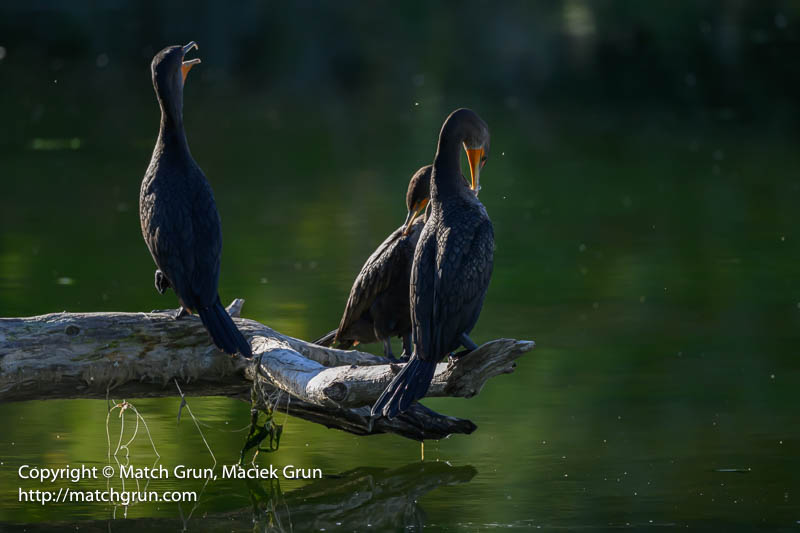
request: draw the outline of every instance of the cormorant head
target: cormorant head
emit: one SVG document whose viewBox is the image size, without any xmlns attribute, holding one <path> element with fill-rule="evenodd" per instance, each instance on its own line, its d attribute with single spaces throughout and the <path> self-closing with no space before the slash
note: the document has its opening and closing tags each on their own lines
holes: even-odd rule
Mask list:
<svg viewBox="0 0 800 533">
<path fill-rule="evenodd" d="M 180 112 L 182 105 L 182 92 L 186 77 L 190 69 L 202 61 L 198 58 L 185 60 L 185 55 L 193 49 L 198 48 L 197 44 L 193 41 L 184 46 L 170 46 L 160 51 L 152 60 L 151 69 L 153 84 L 160 101 L 170 107 L 172 112 Z"/>
<path fill-rule="evenodd" d="M 419 169 L 412 177 L 409 183 L 406 198 L 406 202 L 408 213 L 406 220 L 404 224 L 405 228 L 403 234 L 407 235 L 415 220 L 424 211 L 428 204 L 430 197 L 430 182 L 432 169 L 432 165 L 428 165 Z"/>
<path fill-rule="evenodd" d="M 450 114 L 443 125 L 441 136 L 451 136 L 461 143 L 467 155 L 470 167 L 471 181 L 470 187 L 477 195 L 480 189 L 480 172 L 488 159 L 490 143 L 490 138 L 488 126 L 473 110 L 462 108 Z"/>
</svg>

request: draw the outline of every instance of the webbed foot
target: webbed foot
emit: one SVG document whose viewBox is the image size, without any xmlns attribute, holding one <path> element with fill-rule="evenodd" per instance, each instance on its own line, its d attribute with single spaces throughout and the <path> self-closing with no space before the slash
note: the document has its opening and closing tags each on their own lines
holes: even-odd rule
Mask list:
<svg viewBox="0 0 800 533">
<path fill-rule="evenodd" d="M 470 350 L 465 349 L 457 352 L 450 353 L 448 357 L 448 364 L 452 364 L 453 363 L 464 356 L 472 352 L 472 350 Z"/>
</svg>

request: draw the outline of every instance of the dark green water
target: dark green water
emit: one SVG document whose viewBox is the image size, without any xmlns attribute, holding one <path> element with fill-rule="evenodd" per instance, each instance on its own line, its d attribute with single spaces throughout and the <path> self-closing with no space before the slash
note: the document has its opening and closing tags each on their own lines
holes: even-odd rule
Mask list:
<svg viewBox="0 0 800 533">
<path fill-rule="evenodd" d="M 0 523 L 86 521 L 84 530 L 179 529 L 190 512 L 188 530 L 250 531 L 253 500 L 262 508 L 259 525 L 285 530 L 400 530 L 407 526 L 456 531 L 543 528 L 676 527 L 734 529 L 793 529 L 800 526 L 800 423 L 797 412 L 800 236 L 797 205 L 800 200 L 800 158 L 795 130 L 764 123 L 732 119 L 722 106 L 690 111 L 670 105 L 542 105 L 519 89 L 506 98 L 460 86 L 457 90 L 433 68 L 398 90 L 377 66 L 352 92 L 326 85 L 271 88 L 269 79 L 226 76 L 202 53 L 204 63 L 191 73 L 186 89 L 185 122 L 192 153 L 212 182 L 223 223 L 222 300 L 245 297 L 244 315 L 299 338 L 312 339 L 336 325 L 354 275 L 373 248 L 405 218 L 404 193 L 410 173 L 431 161 L 441 120 L 453 109 L 466 104 L 479 112 L 492 129 L 492 154 L 482 176 L 481 198 L 494 222 L 497 247 L 492 285 L 473 338 L 480 343 L 500 336 L 535 340 L 538 348 L 520 359 L 516 373 L 491 380 L 478 398 L 424 400 L 432 409 L 476 421 L 477 432 L 427 444 L 422 467 L 419 444 L 392 436 L 361 438 L 289 418 L 277 454 L 260 456 L 260 463 L 322 468 L 325 480 L 251 484 L 240 481 L 152 481 L 157 490 L 202 490 L 199 504 L 137 504 L 126 509 L 100 504 L 67 505 L 19 503 L 17 490 L 39 487 L 16 476 L 19 465 L 106 465 L 106 401 L 76 401 L 0 404 Z M 125 68 L 95 68 L 93 59 L 37 68 L 33 52 L 16 64 L 10 47 L 2 69 L 5 129 L 0 134 L 0 316 L 23 316 L 59 311 L 137 311 L 176 306 L 174 295 L 159 296 L 152 287 L 153 266 L 140 234 L 137 207 L 139 184 L 156 135 L 158 116 L 144 58 Z M 162 465 L 212 466 L 213 461 L 189 416 L 176 423 L 179 400 L 131 400 L 146 421 Z M 235 463 L 245 436 L 249 406 L 233 400 L 195 397 L 189 403 L 219 464 Z M 156 458 L 141 427 L 129 453 L 132 465 L 152 466 Z M 121 424 L 115 411 L 109 426 L 114 449 Z M 105 488 L 105 481 L 80 485 L 82 489 Z M 125 441 L 135 420 L 127 411 Z M 275 65 L 278 74 L 293 67 L 286 62 Z"/>
</svg>

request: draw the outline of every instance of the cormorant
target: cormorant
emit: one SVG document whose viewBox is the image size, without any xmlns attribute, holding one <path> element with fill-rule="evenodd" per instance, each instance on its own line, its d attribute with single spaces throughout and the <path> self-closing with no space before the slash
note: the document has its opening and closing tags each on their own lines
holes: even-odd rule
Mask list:
<svg viewBox="0 0 800 533">
<path fill-rule="evenodd" d="M 383 342 L 386 357 L 394 360 L 391 349 L 390 337 L 397 336 L 403 337 L 403 358 L 408 359 L 411 353 L 411 322 L 409 310 L 409 287 L 410 271 L 416 245 L 424 224 L 424 217 L 419 217 L 429 203 L 431 164 L 419 169 L 410 180 L 406 196 L 408 213 L 404 224 L 395 230 L 368 258 L 354 282 L 338 328 L 314 342 L 323 346 L 331 346 L 342 349 L 349 349 L 357 343 Z"/>
<path fill-rule="evenodd" d="M 183 88 L 188 71 L 201 59 L 184 60 L 184 56 L 198 45 L 192 42 L 184 46 L 170 46 L 156 54 L 151 64 L 152 79 L 161 111 L 160 129 L 151 160 L 142 182 L 140 193 L 140 220 L 143 237 L 156 264 L 155 287 L 162 295 L 170 286 L 176 292 L 181 306 L 175 318 L 196 312 L 218 348 L 230 354 L 240 353 L 248 357 L 252 356 L 251 348 L 222 305 L 217 293 L 222 243 L 221 225 L 212 190 L 203 173 L 191 156 L 183 126 Z"/>
<path fill-rule="evenodd" d="M 391 418 L 404 411 L 414 402 L 425 395 L 430 385 L 438 362 L 461 345 L 472 351 L 478 347 L 468 336 L 478 319 L 492 273 L 494 243 L 493 226 L 484 207 L 477 197 L 480 172 L 489 154 L 489 130 L 485 122 L 470 109 L 457 109 L 445 120 L 440 133 L 431 179 L 430 213 L 421 234 L 415 252 L 411 271 L 410 298 L 414 352 L 410 360 L 394 378 L 372 408 L 372 415 Z M 460 149 L 467 152 L 472 180 L 471 188 L 464 185 L 460 169 Z"/>
</svg>

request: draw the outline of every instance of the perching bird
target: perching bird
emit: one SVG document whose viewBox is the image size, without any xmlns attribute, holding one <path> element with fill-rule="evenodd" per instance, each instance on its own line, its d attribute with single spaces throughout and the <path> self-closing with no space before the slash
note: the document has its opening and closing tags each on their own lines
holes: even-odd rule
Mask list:
<svg viewBox="0 0 800 533">
<path fill-rule="evenodd" d="M 407 215 L 405 223 L 395 230 L 368 258 L 354 282 L 338 328 L 314 342 L 323 346 L 331 346 L 342 349 L 349 349 L 357 343 L 383 342 L 386 357 L 394 360 L 391 349 L 390 337 L 398 336 L 403 337 L 404 359 L 411 356 L 411 323 L 409 307 L 409 287 L 410 271 L 416 245 L 424 224 L 424 217 L 419 217 L 429 203 L 431 165 L 419 169 L 411 178 L 406 195 Z"/>
<path fill-rule="evenodd" d="M 201 59 L 184 60 L 184 56 L 198 45 L 192 42 L 184 46 L 167 47 L 155 56 L 151 65 L 152 79 L 161 111 L 160 129 L 151 160 L 141 185 L 140 196 L 140 220 L 143 237 L 156 264 L 155 287 L 162 295 L 170 286 L 176 292 L 181 306 L 176 319 L 188 313 L 198 313 L 216 347 L 230 354 L 240 353 L 248 357 L 252 356 L 251 348 L 222 305 L 217 293 L 222 243 L 221 225 L 212 190 L 203 173 L 191 156 L 183 126 L 183 88 L 188 72 Z"/>
<path fill-rule="evenodd" d="M 472 351 L 478 347 L 468 336 L 478 319 L 492 274 L 494 243 L 493 227 L 484 207 L 477 197 L 480 172 L 489 154 L 489 133 L 487 124 L 473 111 L 459 108 L 446 119 L 441 130 L 432 172 L 430 211 L 415 251 L 411 274 L 410 297 L 414 352 L 410 360 L 394 378 L 372 408 L 372 415 L 391 418 L 408 409 L 410 405 L 427 393 L 438 362 L 461 345 Z M 460 152 L 462 148 L 467 152 L 472 180 L 472 187 L 465 186 L 460 172 Z"/>
</svg>

